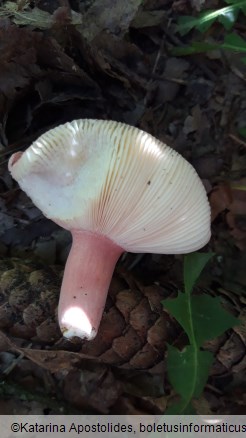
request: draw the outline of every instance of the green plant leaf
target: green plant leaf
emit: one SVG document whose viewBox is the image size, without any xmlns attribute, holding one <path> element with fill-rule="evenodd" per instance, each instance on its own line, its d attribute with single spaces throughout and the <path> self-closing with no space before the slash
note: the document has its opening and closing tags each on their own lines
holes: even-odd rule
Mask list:
<svg viewBox="0 0 246 438">
<path fill-rule="evenodd" d="M 188 335 L 190 343 L 195 343 L 198 348 L 202 346 L 205 341 L 212 339 L 222 334 L 222 333 L 235 325 L 239 324 L 238 319 L 233 316 L 221 306 L 219 297 L 212 297 L 208 295 L 190 296 L 181 292 L 180 291 L 176 299 L 169 299 L 162 302 L 164 306 L 178 321 Z"/>
<path fill-rule="evenodd" d="M 239 324 L 239 320 L 232 315 L 223 308 L 220 302 L 220 297 L 212 297 L 206 294 L 198 296 L 193 296 L 191 306 L 194 316 L 193 326 L 194 330 L 194 334 L 197 346 L 201 346 L 205 341 L 210 340 L 219 336 L 227 330 L 232 327 Z"/>
<path fill-rule="evenodd" d="M 207 13 L 206 11 L 205 17 L 204 14 L 198 17 L 198 18 L 191 16 L 185 16 L 179 17 L 178 22 L 177 29 L 180 34 L 183 35 L 187 34 L 188 32 L 194 28 L 196 28 L 202 31 L 204 31 L 208 29 L 213 23 L 216 19 L 216 16 L 212 15 L 211 17 L 208 11 Z M 213 13 L 214 13 L 214 11 L 210 11 Z"/>
<path fill-rule="evenodd" d="M 214 253 L 201 253 L 196 252 L 185 255 L 184 260 L 184 277 L 185 293 L 190 294 L 194 286 L 197 279 L 201 273 L 201 272 L 209 260 L 213 257 Z"/>
<path fill-rule="evenodd" d="M 183 399 L 179 400 L 181 401 L 176 402 L 169 406 L 165 412 L 165 415 L 177 415 L 181 413 L 183 414 L 181 415 L 195 415 L 196 413 L 195 409 L 194 408 L 191 403 L 187 402 L 187 400 Z"/>
<path fill-rule="evenodd" d="M 241 136 L 245 138 L 246 138 L 246 127 L 241 127 L 243 128 L 239 128 L 238 131 Z"/>
<path fill-rule="evenodd" d="M 194 42 L 189 46 L 181 47 L 177 47 L 172 50 L 172 54 L 177 56 L 190 55 L 197 53 L 201 53 L 209 51 L 214 50 L 222 49 L 237 52 L 246 53 L 246 42 L 238 34 L 232 33 L 225 36 L 224 42 L 220 44 L 215 43 L 199 42 Z M 246 62 L 246 58 L 242 58 L 242 62 Z"/>
<path fill-rule="evenodd" d="M 172 50 L 172 54 L 176 56 L 192 55 L 193 54 L 207 52 L 212 50 L 216 50 L 221 48 L 221 45 L 213 43 L 199 42 L 193 42 L 190 46 L 178 47 L 173 48 Z"/>
<path fill-rule="evenodd" d="M 245 0 L 244 1 L 240 0 L 225 0 L 223 1 L 227 4 L 234 5 L 239 7 L 243 7 L 241 6 L 245 5 Z"/>
<path fill-rule="evenodd" d="M 245 15 L 246 13 L 246 4 L 245 0 L 224 0 L 224 2 L 232 6 L 236 9 L 241 10 Z"/>
<path fill-rule="evenodd" d="M 185 331 L 189 339 L 190 343 L 192 343 L 193 337 L 193 316 L 190 311 L 190 307 L 189 303 L 190 299 L 187 295 L 179 291 L 178 296 L 174 299 L 169 299 L 162 301 L 162 305 L 166 308 L 182 327 Z"/>
<path fill-rule="evenodd" d="M 193 42 L 192 45 L 193 49 L 198 53 L 199 52 L 204 52 L 214 50 L 216 50 L 220 48 L 220 45 L 216 43 L 200 42 Z"/>
<path fill-rule="evenodd" d="M 223 25 L 226 30 L 231 30 L 233 27 L 238 17 L 239 9 L 235 8 L 231 8 L 231 9 L 225 12 L 226 13 L 221 13 L 218 18 L 218 21 Z"/>
<path fill-rule="evenodd" d="M 201 394 L 208 377 L 210 367 L 213 361 L 213 356 L 210 352 L 198 350 L 194 346 L 188 345 L 182 352 L 170 345 L 168 345 L 168 350 L 167 367 L 169 380 L 175 390 L 186 402 L 186 406 L 183 406 L 183 410 L 189 404 L 193 397 L 199 397 Z"/>
<path fill-rule="evenodd" d="M 207 10 L 202 12 L 201 11 L 199 18 L 197 19 L 198 21 L 196 28 L 202 33 L 206 32 L 212 25 L 216 20 L 217 19 L 218 11 L 211 10 Z"/>
<path fill-rule="evenodd" d="M 177 298 L 164 300 L 162 303 L 167 310 L 174 316 L 185 331 L 189 339 L 190 345 L 186 346 L 184 350 L 180 351 L 173 346 L 168 345 L 167 368 L 169 380 L 176 392 L 181 396 L 181 400 L 168 408 L 167 413 L 172 414 L 192 413 L 192 399 L 200 396 L 206 383 L 209 374 L 209 370 L 213 360 L 213 355 L 209 352 L 200 349 L 204 342 L 218 336 L 231 327 L 240 323 L 237 319 L 229 313 L 221 306 L 219 297 L 212 297 L 206 294 L 195 296 L 191 294 L 194 285 L 204 267 L 213 255 L 212 253 L 192 253 L 184 257 L 184 278 L 185 292 L 179 292 Z"/>
<path fill-rule="evenodd" d="M 211 26 L 217 20 L 223 25 L 226 30 L 230 30 L 236 22 L 238 16 L 238 12 L 241 10 L 246 14 L 246 7 L 245 0 L 224 0 L 230 5 L 225 7 L 217 10 L 207 10 L 200 13 L 198 17 L 186 16 L 180 17 L 178 21 L 177 29 L 181 35 L 184 35 L 194 28 L 198 29 L 202 33 L 206 32 Z"/>
<path fill-rule="evenodd" d="M 194 28 L 195 27 L 196 27 L 197 22 L 197 18 L 195 18 L 191 16 L 181 16 L 180 18 L 179 16 L 177 28 L 178 32 L 182 35 L 184 35 Z"/>
<path fill-rule="evenodd" d="M 238 35 L 234 33 L 232 33 L 225 36 L 224 42 L 222 45 L 222 47 L 228 50 L 230 50 L 238 52 L 246 52 L 246 41 Z"/>
</svg>

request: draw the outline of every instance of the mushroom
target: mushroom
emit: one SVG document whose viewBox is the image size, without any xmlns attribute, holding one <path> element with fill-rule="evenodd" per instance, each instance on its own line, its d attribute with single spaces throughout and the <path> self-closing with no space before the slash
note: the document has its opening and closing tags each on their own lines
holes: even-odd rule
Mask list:
<svg viewBox="0 0 246 438">
<path fill-rule="evenodd" d="M 82 119 L 61 125 L 43 134 L 23 153 L 19 152 L 12 155 L 9 161 L 9 169 L 13 177 L 41 211 L 49 218 L 72 233 L 73 243 L 65 268 L 58 310 L 58 317 L 61 330 L 64 336 L 68 338 L 76 336 L 90 340 L 96 336 L 104 308 L 108 290 L 116 262 L 123 252 L 175 254 L 192 252 L 204 246 L 210 238 L 210 209 L 204 187 L 195 170 L 181 155 L 149 134 L 135 127 L 113 121 Z"/>
</svg>

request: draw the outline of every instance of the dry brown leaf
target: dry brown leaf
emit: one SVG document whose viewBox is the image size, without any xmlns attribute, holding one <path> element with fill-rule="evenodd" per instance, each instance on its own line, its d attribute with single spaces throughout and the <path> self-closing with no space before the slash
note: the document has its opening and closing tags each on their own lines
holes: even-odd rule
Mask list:
<svg viewBox="0 0 246 438">
<path fill-rule="evenodd" d="M 83 24 L 81 28 L 82 34 L 90 41 L 103 31 L 108 31 L 111 33 L 118 35 L 122 37 L 128 30 L 130 24 L 143 0 L 130 0 L 122 2 L 120 1 L 112 2 L 112 0 L 95 0 L 92 5 L 83 17 Z"/>
<path fill-rule="evenodd" d="M 30 82 L 31 78 L 39 76 L 41 72 L 36 63 L 37 59 L 35 43 L 42 40 L 42 35 L 38 33 L 34 34 L 30 29 L 20 28 L 10 23 L 10 21 L 6 19 L 0 19 L 0 57 L 1 61 L 0 68 L 0 93 L 2 93 L 6 96 L 13 96 L 18 88 L 22 88 Z"/>
<path fill-rule="evenodd" d="M 225 182 L 223 182 L 214 188 L 210 194 L 209 199 L 211 207 L 211 219 L 212 221 L 222 212 L 227 209 L 230 209 L 233 200 L 231 188 L 229 184 Z"/>
<path fill-rule="evenodd" d="M 230 234 L 234 237 L 237 247 L 242 250 L 246 249 L 246 190 L 240 190 L 240 187 L 245 187 L 245 179 L 241 180 L 236 182 L 233 182 L 231 191 L 232 197 L 232 201 L 229 207 L 229 211 L 226 215 L 226 219 L 227 223 L 230 228 Z M 238 189 L 234 188 L 232 187 L 238 187 Z"/>
<path fill-rule="evenodd" d="M 22 354 L 33 362 L 42 367 L 45 368 L 51 372 L 57 372 L 61 370 L 68 370 L 72 369 L 81 362 L 82 359 L 89 360 L 94 360 L 96 359 L 85 354 L 59 350 L 60 351 L 36 350 L 38 349 L 24 348 L 20 347 L 16 344 L 7 336 L 2 332 L 0 330 L 0 346 L 2 351 L 13 351 Z"/>
<path fill-rule="evenodd" d="M 70 371 L 64 380 L 64 396 L 69 402 L 81 410 L 86 407 L 86 408 L 91 407 L 104 414 L 108 413 L 110 407 L 114 406 L 122 391 L 120 381 L 116 379 L 111 370 L 101 366 L 95 366 L 92 370 L 84 369 L 80 371 L 76 370 Z"/>
<path fill-rule="evenodd" d="M 133 20 L 131 24 L 131 27 L 138 29 L 142 29 L 150 27 L 154 27 L 160 25 L 162 25 L 165 20 L 166 16 L 166 11 L 160 10 L 139 10 Z"/>
</svg>

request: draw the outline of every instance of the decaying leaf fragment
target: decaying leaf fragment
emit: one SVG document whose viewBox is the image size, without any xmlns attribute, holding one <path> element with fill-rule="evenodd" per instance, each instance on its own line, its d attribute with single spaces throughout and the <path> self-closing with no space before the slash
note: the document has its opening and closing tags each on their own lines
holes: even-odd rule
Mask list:
<svg viewBox="0 0 246 438">
<path fill-rule="evenodd" d="M 0 66 L 0 92 L 9 97 L 14 96 L 17 91 L 30 83 L 31 78 L 40 75 L 40 69 L 36 63 L 37 59 L 35 44 L 37 41 L 41 41 L 42 35 L 37 33 L 33 34 L 29 29 L 20 28 L 10 23 L 9 19 L 2 19 L 0 22 L 0 57 L 1 61 Z"/>
</svg>

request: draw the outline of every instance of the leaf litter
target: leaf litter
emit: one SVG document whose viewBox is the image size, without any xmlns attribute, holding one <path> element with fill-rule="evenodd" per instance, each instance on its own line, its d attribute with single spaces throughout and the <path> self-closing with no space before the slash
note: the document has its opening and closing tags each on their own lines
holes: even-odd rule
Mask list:
<svg viewBox="0 0 246 438">
<path fill-rule="evenodd" d="M 175 13 L 193 13 L 187 2 L 153 1 L 116 2 L 106 14 L 105 2 L 97 0 L 85 3 L 78 0 L 73 2 L 38 2 L 21 1 L 3 2 L 0 8 L 0 131 L 1 153 L 0 176 L 0 256 L 30 258 L 38 264 L 34 272 L 41 266 L 65 261 L 69 240 L 59 237 L 59 228 L 47 221 L 22 193 L 10 178 L 6 167 L 8 156 L 12 151 L 24 149 L 43 132 L 58 124 L 77 118 L 110 118 L 136 125 L 171 145 L 195 166 L 207 189 L 212 210 L 213 234 L 209 247 L 217 254 L 209 270 L 205 271 L 201 283 L 214 296 L 220 295 L 243 323 L 215 340 L 207 341 L 207 348 L 216 355 L 209 382 L 197 403 L 199 412 L 239 413 L 246 402 L 233 396 L 244 385 L 245 361 L 244 337 L 245 273 L 245 141 L 240 135 L 245 126 L 245 73 L 235 55 L 231 60 L 232 68 L 227 67 L 220 55 L 214 58 L 204 55 L 186 59 L 173 57 L 169 51 L 180 42 L 172 21 Z M 14 310 L 2 303 L 6 317 L 1 338 L 1 362 L 2 382 L 1 397 L 5 399 L 5 412 L 11 413 L 19 409 L 31 413 L 48 409 L 52 412 L 61 413 L 57 400 L 62 400 L 62 409 L 66 412 L 98 410 L 98 400 L 105 399 L 100 412 L 135 413 L 164 413 L 168 400 L 175 396 L 163 375 L 167 342 L 180 348 L 186 344 L 180 328 L 160 306 L 161 299 L 175 297 L 182 281 L 180 257 L 145 255 L 134 265 L 135 256 L 128 254 L 115 273 L 100 340 L 83 347 L 62 340 L 58 331 L 54 305 L 42 312 L 31 301 L 24 313 L 15 311 L 16 324 L 8 327 Z M 55 294 L 51 293 L 50 303 L 57 303 L 60 277 L 59 273 Z M 30 385 L 34 386 L 38 402 L 34 402 L 31 396 Z M 192 6 L 199 11 L 208 3 L 202 1 Z M 114 349 L 108 350 L 113 336 L 117 336 Z M 133 330 L 138 332 L 138 344 L 133 344 Z M 115 334 L 107 325 L 115 318 Z M 131 321 L 122 336 L 124 321 Z M 130 345 L 128 350 L 124 350 L 125 340 Z M 141 319 L 144 315 L 145 325 L 141 329 Z M 11 400 L 14 387 L 16 402 Z M 103 344 L 104 348 L 98 357 L 99 348 Z M 51 393 L 56 402 L 50 403 Z M 27 373 L 32 375 L 28 382 Z M 133 266 L 129 273 L 127 266 Z"/>
</svg>

